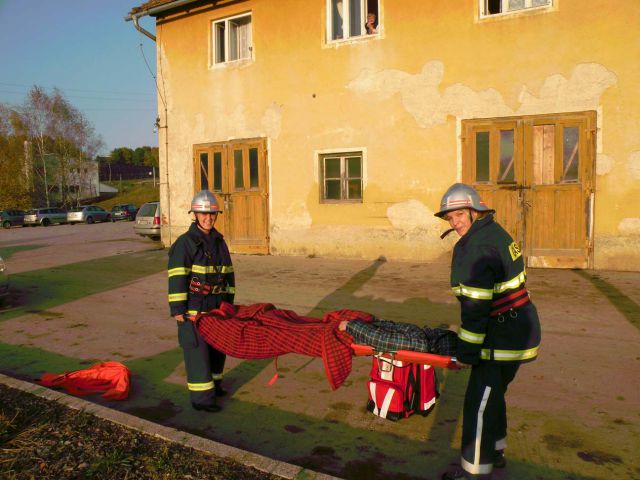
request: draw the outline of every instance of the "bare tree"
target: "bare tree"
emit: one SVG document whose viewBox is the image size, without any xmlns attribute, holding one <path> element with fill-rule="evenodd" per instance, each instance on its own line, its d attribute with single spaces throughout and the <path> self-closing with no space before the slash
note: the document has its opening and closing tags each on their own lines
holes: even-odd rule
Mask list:
<svg viewBox="0 0 640 480">
<path fill-rule="evenodd" d="M 86 163 L 91 160 L 102 146 L 102 141 L 84 115 L 66 99 L 60 89 L 54 89 L 50 95 L 40 87 L 34 86 L 29 93 L 25 102 L 17 110 L 19 114 L 18 131 L 21 127 L 24 134 L 33 145 L 34 169 L 42 181 L 45 200 L 48 207 L 51 202 L 51 193 L 57 189 L 58 193 L 58 202 L 67 205 L 79 202 L 82 187 L 88 182 L 86 178 L 90 171 Z"/>
</svg>

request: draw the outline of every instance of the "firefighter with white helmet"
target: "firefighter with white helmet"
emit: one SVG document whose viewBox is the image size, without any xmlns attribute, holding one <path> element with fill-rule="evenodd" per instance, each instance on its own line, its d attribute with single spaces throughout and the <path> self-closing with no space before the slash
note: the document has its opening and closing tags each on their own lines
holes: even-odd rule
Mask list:
<svg viewBox="0 0 640 480">
<path fill-rule="evenodd" d="M 461 468 L 443 474 L 443 480 L 467 479 L 490 476 L 493 468 L 505 467 L 504 450 L 506 446 L 507 422 L 505 396 L 508 385 L 514 378 L 521 363 L 532 361 L 537 357 L 541 336 L 540 325 L 536 309 L 525 286 L 526 273 L 524 260 L 520 247 L 512 238 L 493 218 L 494 211 L 484 203 L 474 188 L 466 184 L 456 183 L 449 188 L 443 196 L 436 216 L 449 222 L 451 228 L 443 236 L 455 230 L 460 237 L 454 248 L 451 266 L 451 288 L 461 304 L 461 324 L 458 336 L 457 362 L 462 367 L 471 367 L 464 403 L 461 454 Z"/>
<path fill-rule="evenodd" d="M 214 194 L 207 190 L 202 190 L 193 197 L 189 213 L 193 213 L 195 218 L 188 231 L 179 237 L 172 246 L 169 252 L 168 273 L 168 296 L 171 315 L 177 320 L 179 342 L 183 350 L 187 377 L 187 383 L 193 408 L 209 412 L 216 412 L 220 410 L 215 398 L 226 394 L 221 384 L 226 356 L 206 343 L 198 332 L 194 323 L 200 314 L 219 307 L 222 301 L 233 303 L 235 291 L 235 278 L 232 262 L 227 245 L 223 237 L 215 228 L 215 222 L 222 211 Z"/>
</svg>

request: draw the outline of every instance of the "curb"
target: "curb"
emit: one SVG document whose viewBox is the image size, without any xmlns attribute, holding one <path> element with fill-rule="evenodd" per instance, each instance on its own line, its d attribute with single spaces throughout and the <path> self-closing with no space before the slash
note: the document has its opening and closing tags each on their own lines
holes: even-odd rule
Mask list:
<svg viewBox="0 0 640 480">
<path fill-rule="evenodd" d="M 10 387 L 50 400 L 55 401 L 68 407 L 90 413 L 98 417 L 164 440 L 172 442 L 220 457 L 230 459 L 263 472 L 279 476 L 286 479 L 297 480 L 341 480 L 340 478 L 321 473 L 295 465 L 273 459 L 172 428 L 157 424 L 144 419 L 78 398 L 59 391 L 52 390 L 42 386 L 0 374 L 0 382 Z"/>
</svg>

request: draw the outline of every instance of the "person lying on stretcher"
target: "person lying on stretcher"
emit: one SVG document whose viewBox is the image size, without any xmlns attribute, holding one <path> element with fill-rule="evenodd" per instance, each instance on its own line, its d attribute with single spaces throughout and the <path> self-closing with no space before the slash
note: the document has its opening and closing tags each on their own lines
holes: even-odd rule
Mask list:
<svg viewBox="0 0 640 480">
<path fill-rule="evenodd" d="M 376 318 L 369 323 L 358 319 L 340 322 L 338 329 L 349 333 L 353 338 L 355 343 L 369 345 L 375 350 L 381 352 L 391 352 L 401 350 L 407 350 L 455 357 L 457 352 L 457 329 L 456 325 L 450 325 L 448 329 L 421 327 L 409 323 L 395 322 Z"/>
</svg>

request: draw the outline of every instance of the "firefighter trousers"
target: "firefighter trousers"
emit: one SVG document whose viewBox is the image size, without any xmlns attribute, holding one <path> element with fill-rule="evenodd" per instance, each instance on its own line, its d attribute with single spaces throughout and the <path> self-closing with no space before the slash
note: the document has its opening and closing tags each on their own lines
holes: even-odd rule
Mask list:
<svg viewBox="0 0 640 480">
<path fill-rule="evenodd" d="M 214 381 L 220 381 L 222 377 L 226 355 L 207 344 L 198 332 L 194 323 L 187 320 L 183 322 L 177 322 L 178 328 L 178 339 L 183 351 L 187 378 L 187 384 L 190 394 L 191 402 L 198 405 L 211 405 L 215 403 Z"/>
<path fill-rule="evenodd" d="M 502 364 L 498 362 L 481 362 L 472 368 L 464 400 L 462 441 L 461 450 L 461 465 L 466 472 L 473 475 L 486 475 L 491 473 L 496 450 L 502 450 L 506 447 L 507 421 L 505 395 L 508 385 L 514 378 L 519 367 L 518 363 Z"/>
</svg>

